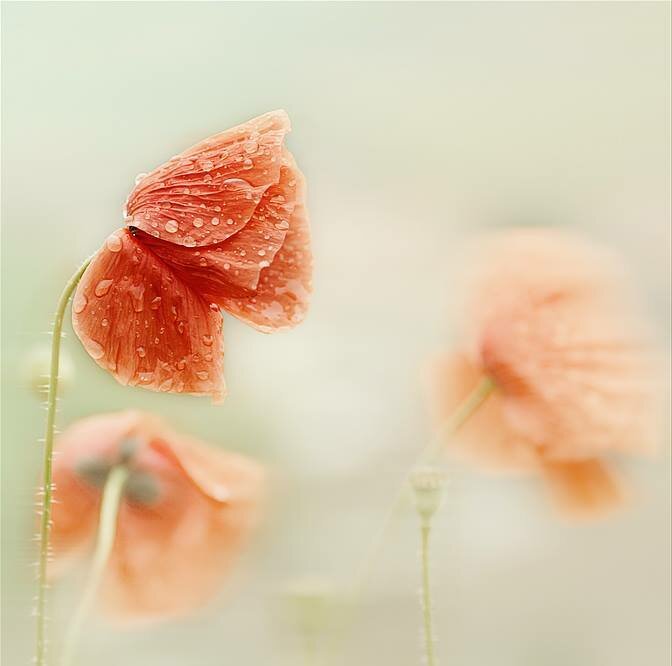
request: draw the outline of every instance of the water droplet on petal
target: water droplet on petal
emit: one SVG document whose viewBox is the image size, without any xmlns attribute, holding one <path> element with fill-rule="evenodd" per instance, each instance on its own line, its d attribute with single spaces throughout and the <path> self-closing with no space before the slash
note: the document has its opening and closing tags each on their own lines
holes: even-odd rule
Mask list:
<svg viewBox="0 0 672 666">
<path fill-rule="evenodd" d="M 199 217 L 198 217 L 193 220 L 193 225 L 198 228 L 202 227 L 204 223 L 203 219 Z"/>
<path fill-rule="evenodd" d="M 203 335 L 202 338 L 203 344 L 207 346 L 211 346 L 213 343 L 213 337 L 210 335 Z"/>
<path fill-rule="evenodd" d="M 157 310 L 160 306 L 162 299 L 159 295 L 152 300 L 150 304 L 150 308 L 153 310 Z"/>
<path fill-rule="evenodd" d="M 115 253 L 119 252 L 122 248 L 122 242 L 120 238 L 116 234 L 112 234 L 107 238 L 106 242 L 106 246 L 109 251 Z"/>
<path fill-rule="evenodd" d="M 220 221 L 218 217 L 214 217 L 211 219 L 211 223 L 214 227 L 215 226 L 219 225 Z"/>
<path fill-rule="evenodd" d="M 176 366 L 177 370 L 181 371 L 185 369 L 186 365 L 186 361 L 183 359 L 182 359 L 176 363 Z"/>
<path fill-rule="evenodd" d="M 73 310 L 77 315 L 84 311 L 87 305 L 88 300 L 84 294 L 78 291 L 73 301 Z"/>
<path fill-rule="evenodd" d="M 140 358 L 144 358 L 146 354 L 146 351 L 144 347 L 140 346 L 135 350 Z"/>
<path fill-rule="evenodd" d="M 244 147 L 245 151 L 249 154 L 251 154 L 255 153 L 258 149 L 258 143 L 255 141 L 251 140 L 246 143 Z"/>
<path fill-rule="evenodd" d="M 106 295 L 109 291 L 113 283 L 113 279 L 106 279 L 98 282 L 95 288 L 94 292 L 97 297 L 102 297 Z"/>
<path fill-rule="evenodd" d="M 196 242 L 194 238 L 190 236 L 185 236 L 183 240 L 183 242 L 184 246 L 189 247 L 194 247 L 196 246 Z"/>
<path fill-rule="evenodd" d="M 154 376 L 154 372 L 140 372 L 138 375 L 139 380 L 144 383 L 148 383 L 152 381 Z"/>
<path fill-rule="evenodd" d="M 105 319 L 102 319 L 101 324 L 103 327 L 107 327 L 109 325 L 109 321 L 107 318 L 103 318 Z"/>
<path fill-rule="evenodd" d="M 178 229 L 178 225 L 177 221 L 173 220 L 168 220 L 165 224 L 165 230 L 170 233 L 175 233 Z"/>
<path fill-rule="evenodd" d="M 208 372 L 204 371 L 197 371 L 195 374 L 199 379 L 204 381 L 208 379 L 210 377 L 209 376 Z"/>
<path fill-rule="evenodd" d="M 89 338 L 85 338 L 83 341 L 85 348 L 92 358 L 96 360 L 101 359 L 104 355 L 104 349 L 101 344 Z"/>
<path fill-rule="evenodd" d="M 260 256 L 264 256 L 266 254 L 265 250 L 262 249 L 258 251 L 258 255 Z"/>
</svg>

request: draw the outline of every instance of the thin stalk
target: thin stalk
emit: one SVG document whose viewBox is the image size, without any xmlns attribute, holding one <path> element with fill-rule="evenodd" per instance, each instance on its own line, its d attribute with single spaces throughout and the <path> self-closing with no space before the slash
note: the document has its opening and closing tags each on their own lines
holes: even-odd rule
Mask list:
<svg viewBox="0 0 672 666">
<path fill-rule="evenodd" d="M 492 393 L 495 388 L 493 380 L 488 377 L 484 377 L 480 381 L 446 421 L 442 425 L 414 463 L 413 468 L 423 465 L 432 464 L 441 452 L 447 439 L 456 434 L 465 422 L 470 418 Z M 357 598 L 364 588 L 384 544 L 386 536 L 396 522 L 404 505 L 407 491 L 406 477 L 397 490 L 392 504 L 375 536 L 370 548 L 359 569 L 353 589 L 353 597 Z"/>
<path fill-rule="evenodd" d="M 52 471 L 54 432 L 58 386 L 60 352 L 64 314 L 70 298 L 91 260 L 87 259 L 67 283 L 60 297 L 55 316 L 53 327 L 50 372 L 49 377 L 45 439 L 43 458 L 43 484 L 42 507 L 40 526 L 40 551 L 38 565 L 38 586 L 36 615 L 37 621 L 35 666 L 46 666 L 46 619 L 47 571 L 49 552 L 49 540 L 51 524 L 51 508 L 53 496 Z"/>
<path fill-rule="evenodd" d="M 61 666 L 72 666 L 83 626 L 95 598 L 114 544 L 119 510 L 125 484 L 129 474 L 128 469 L 122 465 L 113 467 L 108 476 L 104 489 L 101 503 L 97 538 L 92 565 L 82 598 L 71 620 L 65 639 Z"/>
<path fill-rule="evenodd" d="M 430 577 L 429 554 L 429 542 L 431 527 L 430 521 L 423 523 L 420 528 L 421 534 L 421 550 L 420 555 L 421 565 L 423 629 L 426 663 L 427 666 L 435 666 L 436 662 L 435 657 L 432 610 Z"/>
</svg>

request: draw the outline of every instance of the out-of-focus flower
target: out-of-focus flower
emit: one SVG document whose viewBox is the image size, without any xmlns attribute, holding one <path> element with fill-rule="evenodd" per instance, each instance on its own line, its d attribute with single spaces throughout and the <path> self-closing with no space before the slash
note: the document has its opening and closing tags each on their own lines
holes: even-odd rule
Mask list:
<svg viewBox="0 0 672 666">
<path fill-rule="evenodd" d="M 304 179 L 283 143 L 290 126 L 286 112 L 274 111 L 202 141 L 146 175 L 141 175 L 125 206 L 125 227 L 109 236 L 84 273 L 73 299 L 73 327 L 91 357 L 124 385 L 140 386 L 152 390 L 222 397 L 224 390 L 220 307 L 264 333 L 294 326 L 302 320 L 308 306 L 312 265 Z"/>
<path fill-rule="evenodd" d="M 575 514 L 595 513 L 616 506 L 623 498 L 623 486 L 606 460 L 608 453 L 645 453 L 655 447 L 658 403 L 653 349 L 641 323 L 637 321 L 617 262 L 611 255 L 556 230 L 514 230 L 482 242 L 466 281 L 463 320 L 458 349 L 441 360 L 435 373 L 437 414 L 444 419 L 484 376 L 492 379 L 497 386 L 493 394 L 465 424 L 454 441 L 457 450 L 485 466 L 497 469 L 540 471 L 562 509 Z"/>
<path fill-rule="evenodd" d="M 223 451 L 171 431 L 152 415 L 135 410 L 89 417 L 74 424 L 60 436 L 54 466 L 55 498 L 52 533 L 53 559 L 52 574 L 58 575 L 93 546 L 102 492 L 109 470 L 122 463 L 130 471 L 119 510 L 113 550 L 107 565 L 101 591 L 106 607 L 121 619 L 142 619 L 184 614 L 206 602 L 216 591 L 257 520 L 264 475 L 258 464 L 240 455 Z"/>
</svg>

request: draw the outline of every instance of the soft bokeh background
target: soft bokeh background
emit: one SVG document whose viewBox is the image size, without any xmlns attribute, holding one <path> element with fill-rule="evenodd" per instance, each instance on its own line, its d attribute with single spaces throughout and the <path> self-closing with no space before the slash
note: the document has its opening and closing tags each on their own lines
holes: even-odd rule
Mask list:
<svg viewBox="0 0 672 666">
<path fill-rule="evenodd" d="M 314 305 L 306 323 L 292 332 L 265 337 L 228 317 L 226 369 L 230 395 L 224 404 L 122 388 L 88 359 L 72 334 L 64 342 L 75 376 L 62 395 L 61 426 L 83 415 L 133 406 L 157 411 L 179 428 L 269 462 L 277 481 L 268 524 L 219 601 L 191 619 L 134 632 L 116 631 L 95 617 L 87 631 L 80 664 L 110 665 L 280 665 L 301 663 L 300 647 L 281 596 L 289 580 L 309 574 L 341 584 L 349 580 L 409 460 L 430 435 L 421 382 L 425 359 L 450 338 L 451 269 L 468 237 L 485 228 L 513 223 L 562 225 L 578 229 L 620 250 L 638 280 L 644 306 L 657 321 L 663 341 L 669 337 L 670 189 L 670 3 L 465 4 L 347 3 L 58 3 L 5 3 L 2 8 L 3 142 L 2 333 L 3 381 L 3 662 L 29 664 L 32 635 L 32 506 L 45 413 L 26 381 L 31 355 L 47 345 L 51 313 L 65 279 L 121 222 L 121 206 L 136 176 L 211 133 L 273 108 L 287 108 L 294 125 L 289 143 L 308 179 L 316 261 Z M 659 459 L 624 463 L 639 493 L 635 505 L 611 521 L 575 527 L 558 521 L 533 482 L 484 477 L 474 470 L 455 468 L 434 545 L 439 653 L 444 663 L 462 666 L 663 666 L 670 661 L 670 460 L 664 439 Z M 416 664 L 419 639 L 415 519 L 409 512 L 389 540 L 351 637 L 334 663 L 391 666 Z M 61 631 L 74 599 L 73 582 L 56 587 L 53 632 Z"/>
</svg>

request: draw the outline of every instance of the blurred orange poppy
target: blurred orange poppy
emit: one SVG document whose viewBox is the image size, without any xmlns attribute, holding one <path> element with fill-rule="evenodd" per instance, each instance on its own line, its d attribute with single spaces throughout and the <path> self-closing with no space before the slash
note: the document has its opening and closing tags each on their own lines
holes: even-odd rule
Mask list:
<svg viewBox="0 0 672 666">
<path fill-rule="evenodd" d="M 110 236 L 88 266 L 73 298 L 73 328 L 91 357 L 124 385 L 140 386 L 152 390 L 222 397 L 224 390 L 220 307 L 264 333 L 294 326 L 302 320 L 308 306 L 312 265 L 304 179 L 283 143 L 290 126 L 285 111 L 274 111 L 202 141 L 146 175 L 141 175 L 125 206 L 126 226 Z"/>
<path fill-rule="evenodd" d="M 607 460 L 608 454 L 649 452 L 656 444 L 657 407 L 654 355 L 643 326 L 633 315 L 617 262 L 609 254 L 555 230 L 515 230 L 480 243 L 466 287 L 463 324 L 458 348 L 440 361 L 436 370 L 436 404 L 439 415 L 444 418 L 484 375 L 494 381 L 497 389 L 461 429 L 454 442 L 456 450 L 490 468 L 540 471 L 562 509 L 575 514 L 593 513 L 613 507 L 623 499 L 623 486 Z"/>
<path fill-rule="evenodd" d="M 172 431 L 154 416 L 135 410 L 89 417 L 74 424 L 61 435 L 54 465 L 55 497 L 52 534 L 53 559 L 51 573 L 58 576 L 73 562 L 90 550 L 95 537 L 102 491 L 108 474 L 115 465 L 124 464 L 129 472 L 118 513 L 114 543 L 100 591 L 106 606 L 113 614 L 124 619 L 162 617 L 186 613 L 204 603 L 215 594 L 218 585 L 226 575 L 257 520 L 264 474 L 260 465 L 240 455 L 223 451 Z"/>
</svg>

